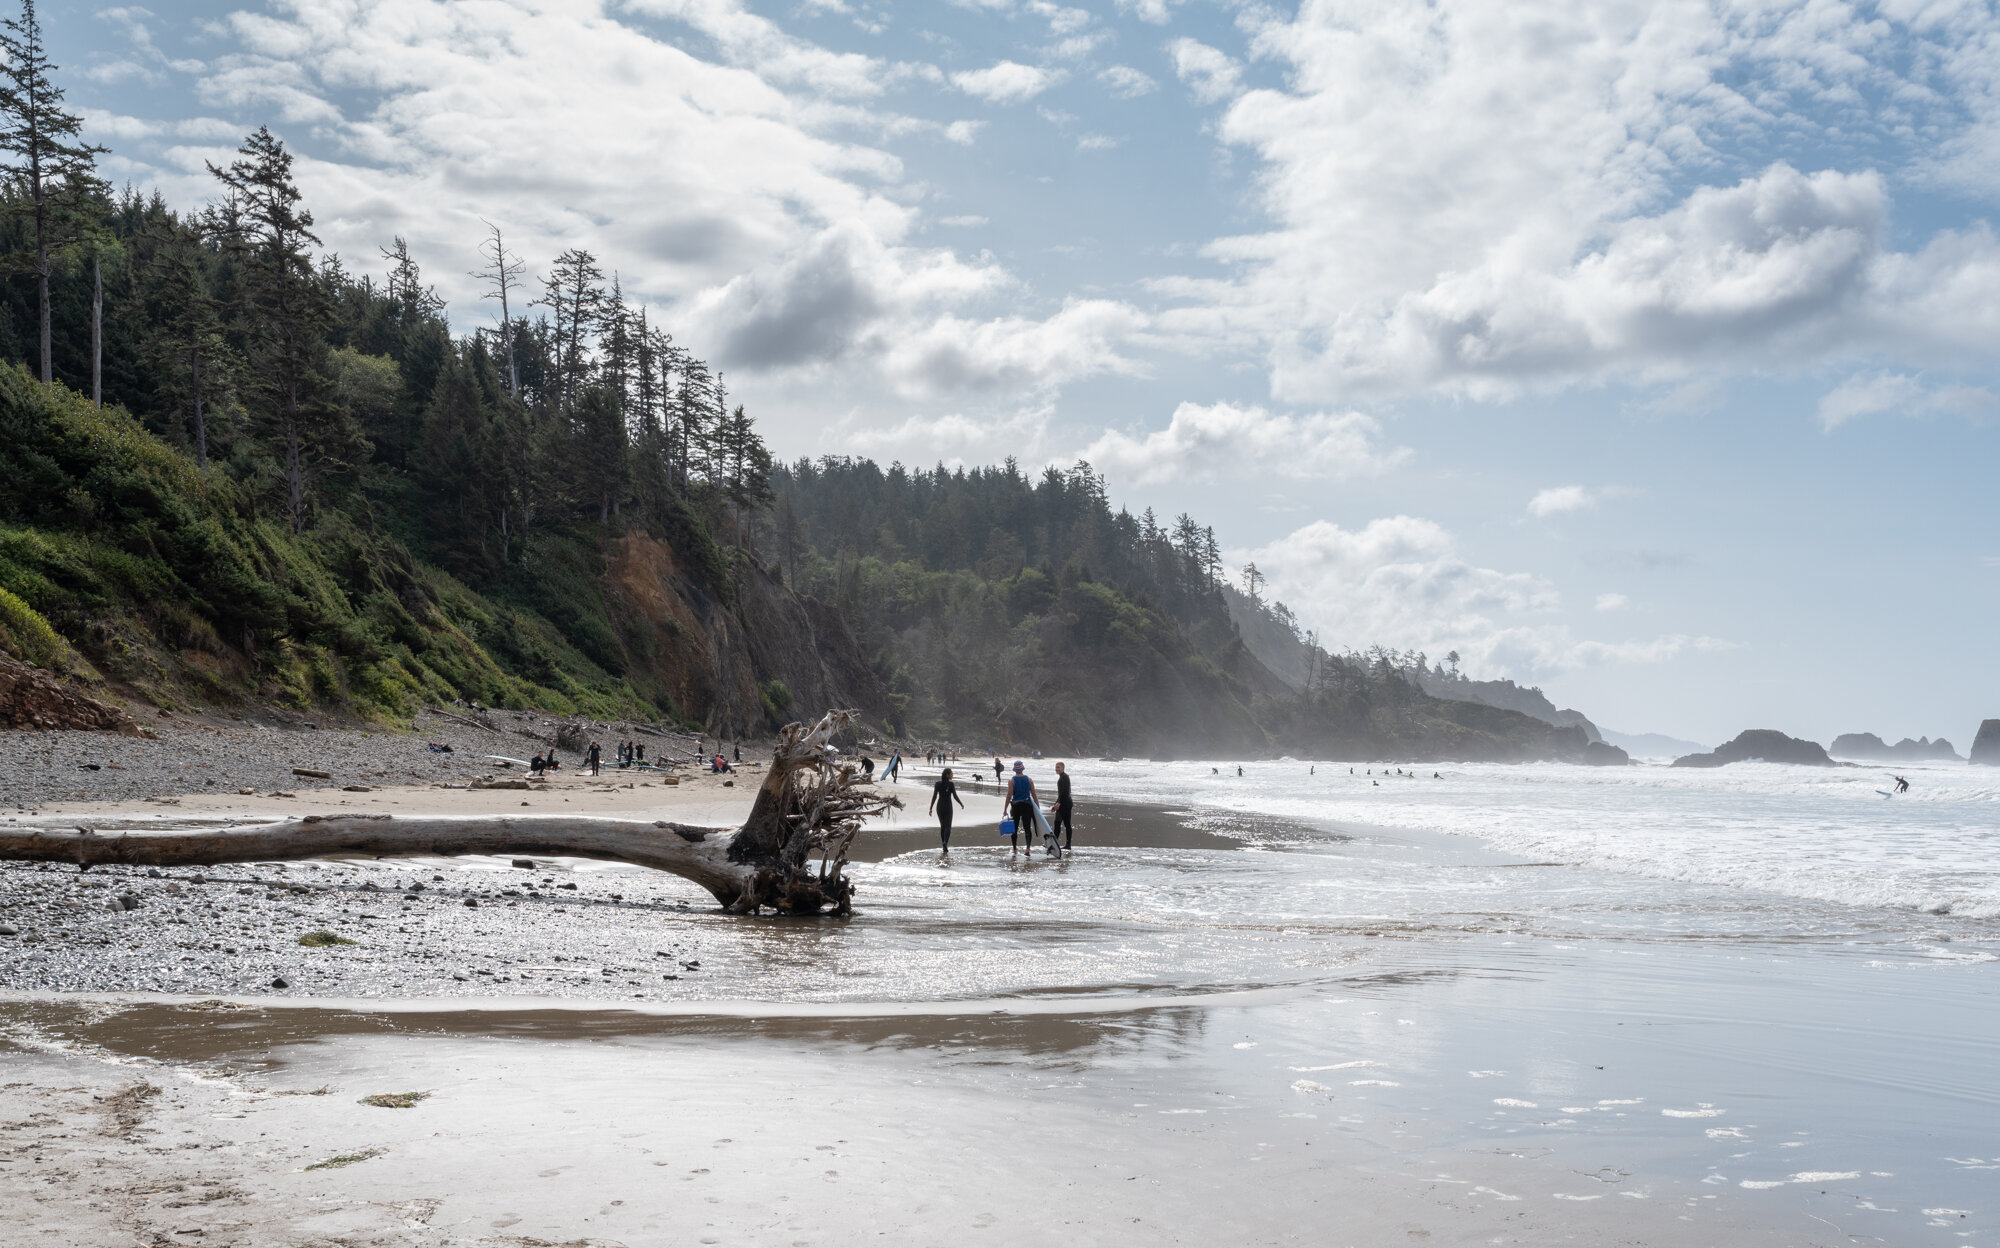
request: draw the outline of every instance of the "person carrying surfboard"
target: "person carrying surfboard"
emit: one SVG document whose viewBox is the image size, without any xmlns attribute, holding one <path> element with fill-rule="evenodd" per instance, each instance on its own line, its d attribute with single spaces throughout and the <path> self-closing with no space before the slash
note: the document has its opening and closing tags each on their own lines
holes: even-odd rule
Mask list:
<svg viewBox="0 0 2000 1248">
<path fill-rule="evenodd" d="M 1010 852 L 1019 852 L 1019 839 L 1026 838 L 1027 857 L 1032 857 L 1035 829 L 1038 822 L 1038 798 L 1032 778 L 1026 775 L 1024 763 L 1018 760 L 1012 766 L 1013 775 L 1009 783 L 1003 790 L 1003 813 L 1012 815 L 1015 831 L 1010 837 Z"/>
</svg>

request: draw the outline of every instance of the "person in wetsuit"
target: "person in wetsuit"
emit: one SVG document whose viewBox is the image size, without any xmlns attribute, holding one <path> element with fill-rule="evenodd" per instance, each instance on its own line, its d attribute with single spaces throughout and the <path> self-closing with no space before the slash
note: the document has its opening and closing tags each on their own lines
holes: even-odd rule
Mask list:
<svg viewBox="0 0 2000 1248">
<path fill-rule="evenodd" d="M 934 784 L 930 810 L 935 813 L 938 820 L 941 843 L 941 858 L 949 856 L 949 843 L 954 815 L 952 805 L 955 801 L 961 809 L 965 804 L 958 796 L 953 780 L 953 770 L 947 767 L 943 771 L 939 780 Z"/>
<path fill-rule="evenodd" d="M 1032 779 L 1026 775 L 1024 763 L 1017 760 L 1013 765 L 1013 776 L 1008 786 L 1003 791 L 1003 811 L 1011 815 L 1014 821 L 1015 831 L 1010 837 L 1010 852 L 1019 852 L 1018 840 L 1025 839 L 1027 856 L 1032 857 L 1038 798 Z"/>
<path fill-rule="evenodd" d="M 1057 773 L 1057 790 L 1055 803 L 1051 811 L 1051 830 L 1062 839 L 1062 848 L 1066 851 L 1071 848 L 1073 833 L 1072 819 L 1073 805 L 1071 790 L 1071 780 L 1064 763 L 1059 762 L 1054 765 Z"/>
<path fill-rule="evenodd" d="M 1899 794 L 1908 792 L 1910 788 L 1910 784 L 1906 778 L 1899 776 L 1892 777 L 1895 781 L 1894 792 Z"/>
</svg>

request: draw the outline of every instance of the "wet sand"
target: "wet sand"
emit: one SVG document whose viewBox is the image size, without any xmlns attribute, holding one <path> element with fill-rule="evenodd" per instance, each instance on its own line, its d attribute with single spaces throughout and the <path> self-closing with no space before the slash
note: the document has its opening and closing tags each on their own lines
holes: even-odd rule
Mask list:
<svg viewBox="0 0 2000 1248">
<path fill-rule="evenodd" d="M 895 1018 L 660 1018 L 602 1013 L 399 1014 L 167 1004 L 112 1008 L 72 1003 L 9 1006 L 8 1084 L 0 1090 L 0 1199 L 11 1212 L 0 1243 L 265 1245 L 1050 1243 L 1127 1244 L 1796 1244 L 1814 1242 L 1700 1208 L 1668 1216 L 1650 1189 L 1643 1202 L 1523 1202 L 1517 1192 L 1578 1185 L 1578 1176 L 1528 1150 L 1449 1147 L 1337 1109 L 1235 1037 L 1249 1016 L 1241 1003 L 1013 1017 L 993 1002 Z M 365 1105 L 363 1096 L 423 1092 L 406 1110 Z"/>
</svg>

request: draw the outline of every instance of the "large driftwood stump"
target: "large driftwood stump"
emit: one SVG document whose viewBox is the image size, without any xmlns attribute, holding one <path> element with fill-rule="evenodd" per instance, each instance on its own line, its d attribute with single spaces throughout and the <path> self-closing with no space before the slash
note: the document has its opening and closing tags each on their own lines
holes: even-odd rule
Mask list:
<svg viewBox="0 0 2000 1248">
<path fill-rule="evenodd" d="M 569 856 L 616 860 L 670 872 L 699 883 L 730 911 L 749 914 L 765 907 L 784 914 L 849 913 L 854 889 L 844 873 L 849 847 L 865 820 L 902 803 L 876 790 L 854 767 L 834 765 L 830 738 L 856 716 L 853 711 L 832 711 L 814 725 L 787 725 L 745 823 L 737 830 L 571 816 L 400 818 L 383 815 L 314 815 L 267 825 L 115 828 L 19 824 L 0 826 L 0 859 L 100 865 L 189 866 L 347 856 Z"/>
</svg>

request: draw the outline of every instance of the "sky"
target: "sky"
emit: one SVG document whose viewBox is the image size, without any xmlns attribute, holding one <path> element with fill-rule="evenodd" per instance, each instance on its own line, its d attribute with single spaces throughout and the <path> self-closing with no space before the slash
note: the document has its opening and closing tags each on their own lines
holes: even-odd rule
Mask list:
<svg viewBox="0 0 2000 1248">
<path fill-rule="evenodd" d="M 259 124 L 286 140 L 322 239 L 360 272 L 401 235 L 464 329 L 491 322 L 475 250 L 491 221 L 537 273 L 564 247 L 587 247 L 681 342 L 718 365 L 781 457 L 851 454 L 915 465 L 1092 463 L 1119 505 L 1195 515 L 1332 649 L 1384 644 L 1536 686 L 1609 728 L 1719 742 L 1744 729 L 1949 737 L 1963 752 L 1982 718 L 2000 716 L 2000 376 L 2000 245 L 1989 222 L 2000 194 L 2000 14 L 1991 2 L 1730 2 L 1046 0 L 276 0 L 103 7 L 50 0 L 41 9 L 63 80 L 114 178 L 194 207 L 217 194 L 207 171 Z"/>
</svg>

